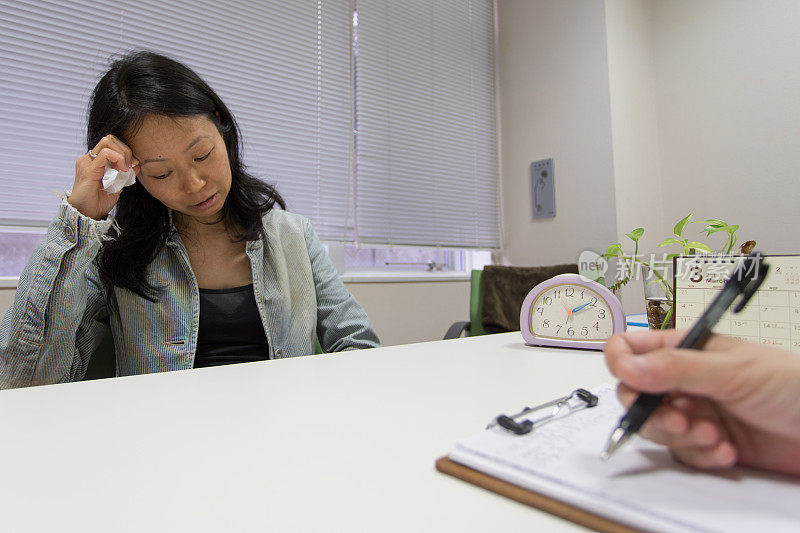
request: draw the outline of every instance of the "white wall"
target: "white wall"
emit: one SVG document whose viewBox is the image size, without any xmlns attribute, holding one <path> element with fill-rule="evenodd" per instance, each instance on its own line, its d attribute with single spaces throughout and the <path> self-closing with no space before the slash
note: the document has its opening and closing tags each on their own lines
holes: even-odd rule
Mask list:
<svg viewBox="0 0 800 533">
<path fill-rule="evenodd" d="M 740 225 L 741 240 L 755 239 L 764 253 L 800 252 L 797 230 L 800 225 L 800 66 L 800 3 L 796 0 L 673 0 L 668 2 L 653 2 L 653 22 L 661 170 L 663 183 L 664 221 L 667 226 L 692 210 L 700 218 L 719 218 Z"/>
<path fill-rule="evenodd" d="M 347 287 L 364 308 L 371 320 L 384 346 L 436 340 L 441 340 L 450 325 L 455 322 L 469 320 L 469 302 L 470 282 L 466 281 L 376 283 L 346 283 Z"/>
<path fill-rule="evenodd" d="M 800 224 L 800 70 L 800 3 L 796 0 L 757 2 L 750 0 L 498 0 L 500 126 L 505 232 L 508 259 L 511 264 L 542 264 L 574 260 L 579 249 L 599 249 L 612 242 L 630 243 L 624 233 L 643 226 L 642 252 L 654 252 L 656 244 L 671 234 L 675 222 L 692 211 L 697 219 L 720 218 L 741 226 L 740 240 L 755 239 L 764 253 L 800 252 L 795 230 Z M 554 156 L 558 215 L 552 220 L 534 221 L 531 216 L 528 165 L 532 160 Z M 627 311 L 642 311 L 641 286 L 634 284 L 622 294 Z M 722 234 L 709 238 L 712 247 L 722 246 Z M 692 237 L 699 237 L 699 224 L 686 229 Z"/>
<path fill-rule="evenodd" d="M 650 1 L 634 0 L 613 0 L 605 2 L 607 36 L 612 142 L 616 206 L 617 238 L 627 251 L 634 252 L 634 242 L 625 235 L 640 226 L 646 230 L 639 242 L 641 252 L 646 254 L 655 251 L 656 247 L 664 238 L 662 183 L 659 159 L 659 146 L 655 80 L 652 5 Z M 622 303 L 627 312 L 644 312 L 642 283 L 634 281 L 622 290 Z"/>
<path fill-rule="evenodd" d="M 573 0 L 498 0 L 498 46 L 497 51 L 502 171 L 506 257 L 512 265 L 544 265 L 577 261 L 579 253 L 584 249 L 604 250 L 617 236 L 611 141 L 608 71 L 603 3 L 599 1 Z M 530 162 L 550 157 L 555 159 L 556 217 L 551 219 L 532 219 Z"/>
</svg>

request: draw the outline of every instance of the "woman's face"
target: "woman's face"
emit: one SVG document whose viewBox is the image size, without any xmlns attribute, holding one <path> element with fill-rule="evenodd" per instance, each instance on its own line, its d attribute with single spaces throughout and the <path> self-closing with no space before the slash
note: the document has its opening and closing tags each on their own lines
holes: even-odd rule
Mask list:
<svg viewBox="0 0 800 533">
<path fill-rule="evenodd" d="M 231 187 L 231 170 L 224 140 L 211 120 L 204 116 L 194 116 L 177 118 L 162 116 L 149 116 L 143 122 L 140 129 L 128 141 L 129 146 L 141 165 L 138 178 L 146 190 L 167 207 L 186 217 L 176 217 L 183 222 L 215 223 L 219 221 L 219 215 Z"/>
</svg>

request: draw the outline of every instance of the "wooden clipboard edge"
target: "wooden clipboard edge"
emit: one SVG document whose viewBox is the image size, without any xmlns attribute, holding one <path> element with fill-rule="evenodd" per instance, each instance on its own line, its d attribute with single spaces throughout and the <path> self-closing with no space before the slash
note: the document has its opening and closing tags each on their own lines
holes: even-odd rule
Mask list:
<svg viewBox="0 0 800 533">
<path fill-rule="evenodd" d="M 594 529 L 603 533 L 641 533 L 638 530 L 576 507 L 496 478 L 450 460 L 446 455 L 436 461 L 435 466 L 438 471 L 470 483 L 482 488 L 544 511 L 577 524 Z"/>
</svg>

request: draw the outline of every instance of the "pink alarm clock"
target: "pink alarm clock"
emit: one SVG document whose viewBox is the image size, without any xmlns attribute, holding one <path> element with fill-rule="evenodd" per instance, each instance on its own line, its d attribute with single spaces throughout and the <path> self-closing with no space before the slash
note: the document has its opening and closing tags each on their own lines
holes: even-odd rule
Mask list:
<svg viewBox="0 0 800 533">
<path fill-rule="evenodd" d="M 537 285 L 527 295 L 522 306 L 520 318 L 520 328 L 525 342 L 531 345 L 602 350 L 607 340 L 613 335 L 626 329 L 625 315 L 620 301 L 611 291 L 601 284 L 578 274 L 560 274 Z"/>
</svg>

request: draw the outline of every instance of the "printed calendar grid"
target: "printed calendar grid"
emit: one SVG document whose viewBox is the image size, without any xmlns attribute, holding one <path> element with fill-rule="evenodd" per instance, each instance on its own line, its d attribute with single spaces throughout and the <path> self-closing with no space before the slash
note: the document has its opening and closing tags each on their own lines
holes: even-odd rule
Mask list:
<svg viewBox="0 0 800 533">
<path fill-rule="evenodd" d="M 713 332 L 749 341 L 784 349 L 796 353 L 800 353 L 800 256 L 767 256 L 765 260 L 771 266 L 762 287 L 755 293 L 745 309 L 735 315 L 730 309 L 722 317 Z M 675 305 L 676 329 L 689 329 L 705 310 L 722 287 L 725 281 L 738 263 L 738 258 L 706 257 L 704 256 L 675 258 Z"/>
</svg>

